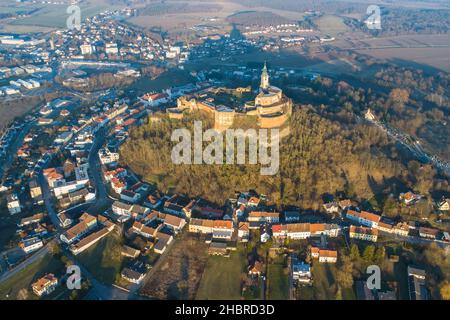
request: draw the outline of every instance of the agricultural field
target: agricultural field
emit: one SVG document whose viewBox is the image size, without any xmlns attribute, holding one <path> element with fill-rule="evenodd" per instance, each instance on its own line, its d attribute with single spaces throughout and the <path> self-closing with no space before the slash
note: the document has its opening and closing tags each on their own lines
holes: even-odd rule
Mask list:
<svg viewBox="0 0 450 320">
<path fill-rule="evenodd" d="M 314 21 L 315 22 L 320 30 L 324 35 L 334 36 L 338 36 L 340 34 L 350 31 L 349 26 L 345 25 L 342 18 L 338 16 L 332 15 L 325 15 Z"/>
<path fill-rule="evenodd" d="M 66 11 L 69 5 L 64 4 L 63 5 L 57 4 L 49 4 L 45 5 L 41 4 L 36 7 L 40 9 L 34 12 L 30 16 L 20 17 L 13 20 L 6 24 L 11 29 L 15 26 L 20 26 L 25 33 L 27 29 L 23 27 L 29 26 L 30 28 L 27 32 L 37 32 L 33 27 L 56 28 L 62 28 L 66 26 L 66 21 L 69 15 Z M 97 14 L 108 9 L 114 9 L 118 6 L 112 6 L 103 1 L 96 1 L 94 2 L 84 2 L 79 5 L 81 12 L 81 19 L 83 20 L 89 17 Z"/>
<path fill-rule="evenodd" d="M 351 38 L 339 39 L 331 44 L 332 46 L 347 50 L 351 49 L 361 54 L 368 55 L 378 59 L 395 62 L 400 65 L 417 66 L 421 68 L 428 66 L 432 68 L 446 71 L 450 71 L 450 35 L 446 34 L 440 34 L 438 35 L 401 35 L 394 37 L 361 37 L 357 38 L 353 35 Z"/>
<path fill-rule="evenodd" d="M 236 252 L 232 252 L 229 258 L 218 256 L 210 256 L 203 274 L 197 294 L 195 299 L 224 299 L 237 300 L 241 299 L 241 278 L 245 275 L 247 259 L 243 249 L 240 249 Z M 216 288 L 222 288 L 219 290 Z"/>
<path fill-rule="evenodd" d="M 156 27 L 172 33 L 185 33 L 190 29 L 198 25 L 205 25 L 216 29 L 219 33 L 224 32 L 231 30 L 230 21 L 233 21 L 233 15 L 238 14 L 245 14 L 250 11 L 248 7 L 243 5 L 238 2 L 226 1 L 191 1 L 187 2 L 179 1 L 168 1 L 165 6 L 158 4 L 152 4 L 147 7 L 142 9 L 138 16 L 129 18 L 127 22 L 145 28 L 149 28 Z M 261 6 L 251 6 L 252 17 L 258 16 L 259 11 L 263 19 L 269 10 L 274 16 L 278 16 L 282 21 L 295 20 L 299 20 L 303 17 L 303 13 L 284 10 L 276 10 Z"/>
<path fill-rule="evenodd" d="M 376 58 L 394 61 L 396 64 L 405 66 L 418 65 L 423 69 L 429 66 L 443 71 L 450 72 L 450 44 L 449 47 L 443 48 L 392 48 L 372 50 L 371 49 L 363 50 L 358 50 L 357 52 L 369 55 Z"/>
<path fill-rule="evenodd" d="M 195 236 L 184 231 L 180 236 L 175 238 L 173 244 L 171 244 L 164 254 L 159 258 L 151 272 L 150 277 L 141 290 L 141 294 L 152 298 L 161 299 L 170 299 L 174 300 L 183 299 L 194 299 L 204 269 L 208 260 L 207 251 L 207 245 L 204 240 L 200 240 Z"/>
</svg>

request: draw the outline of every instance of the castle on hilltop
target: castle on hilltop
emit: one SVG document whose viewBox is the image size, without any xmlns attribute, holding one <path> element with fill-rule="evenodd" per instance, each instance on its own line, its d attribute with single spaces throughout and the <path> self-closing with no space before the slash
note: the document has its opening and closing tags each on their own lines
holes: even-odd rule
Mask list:
<svg viewBox="0 0 450 320">
<path fill-rule="evenodd" d="M 216 105 L 213 98 L 204 98 L 205 94 L 204 91 L 191 95 L 178 98 L 176 108 L 171 108 L 167 109 L 170 118 L 182 118 L 184 112 L 196 110 L 201 110 L 213 114 L 215 120 L 214 128 L 220 131 L 224 130 L 232 126 L 237 117 L 256 116 L 259 128 L 281 128 L 286 124 L 292 112 L 292 100 L 286 97 L 280 88 L 270 85 L 269 76 L 266 64 L 264 64 L 261 75 L 261 81 L 259 91 L 254 100 L 246 102 L 242 108 L 238 111 L 228 106 L 222 105 Z M 217 92 L 218 88 L 208 88 L 206 92 Z M 236 88 L 236 92 L 242 92 L 246 88 Z"/>
</svg>

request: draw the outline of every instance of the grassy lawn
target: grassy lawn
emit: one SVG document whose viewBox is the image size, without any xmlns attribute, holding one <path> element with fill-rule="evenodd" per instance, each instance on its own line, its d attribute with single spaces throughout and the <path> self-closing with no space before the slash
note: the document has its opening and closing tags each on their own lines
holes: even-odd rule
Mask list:
<svg viewBox="0 0 450 320">
<path fill-rule="evenodd" d="M 335 276 L 334 274 L 335 266 L 328 264 L 315 263 L 312 268 L 313 284 L 313 293 L 315 299 L 324 300 L 335 300 Z"/>
<path fill-rule="evenodd" d="M 31 290 L 31 284 L 41 277 L 48 273 L 52 273 L 59 278 L 64 274 L 65 270 L 63 262 L 59 259 L 49 254 L 30 265 L 26 268 L 0 284 L 0 300 L 7 299 L 39 299 Z M 54 293 L 46 298 L 51 298 L 64 290 L 61 286 Z"/>
<path fill-rule="evenodd" d="M 296 291 L 297 296 L 296 299 L 299 300 L 314 300 L 314 288 L 311 286 L 301 286 L 303 287 L 299 287 Z"/>
<path fill-rule="evenodd" d="M 232 252 L 229 258 L 217 256 L 210 256 L 208 259 L 207 265 L 203 274 L 198 291 L 197 292 L 196 299 L 220 299 L 237 300 L 241 299 L 241 285 L 240 283 L 241 275 L 245 269 L 247 260 L 245 255 L 241 250 L 236 252 Z"/>
<path fill-rule="evenodd" d="M 268 267 L 267 284 L 268 290 L 267 292 L 269 300 L 289 300 L 289 291 L 288 274 L 285 274 L 284 267 L 282 264 L 269 264 Z"/>
<path fill-rule="evenodd" d="M 115 282 L 116 276 L 120 273 L 124 259 L 121 255 L 121 246 L 122 246 L 120 237 L 114 231 L 86 251 L 77 256 L 81 262 L 93 275 L 98 280 L 107 284 L 111 284 Z"/>
</svg>

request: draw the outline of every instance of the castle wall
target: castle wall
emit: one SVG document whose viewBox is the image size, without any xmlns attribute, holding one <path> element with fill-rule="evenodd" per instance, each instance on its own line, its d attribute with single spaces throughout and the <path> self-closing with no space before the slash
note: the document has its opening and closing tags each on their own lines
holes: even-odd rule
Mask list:
<svg viewBox="0 0 450 320">
<path fill-rule="evenodd" d="M 285 114 L 280 114 L 282 115 L 271 117 L 259 117 L 259 126 L 262 128 L 273 128 L 280 127 L 284 124 L 285 124 L 288 119 L 288 116 Z"/>
</svg>

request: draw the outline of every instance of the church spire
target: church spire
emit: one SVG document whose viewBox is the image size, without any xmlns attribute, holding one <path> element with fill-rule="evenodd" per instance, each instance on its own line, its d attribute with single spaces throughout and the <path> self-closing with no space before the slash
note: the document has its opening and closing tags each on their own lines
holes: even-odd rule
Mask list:
<svg viewBox="0 0 450 320">
<path fill-rule="evenodd" d="M 262 70 L 261 79 L 261 86 L 260 84 L 261 89 L 265 90 L 268 89 L 269 85 L 269 76 L 267 68 L 266 61 Z"/>
</svg>

